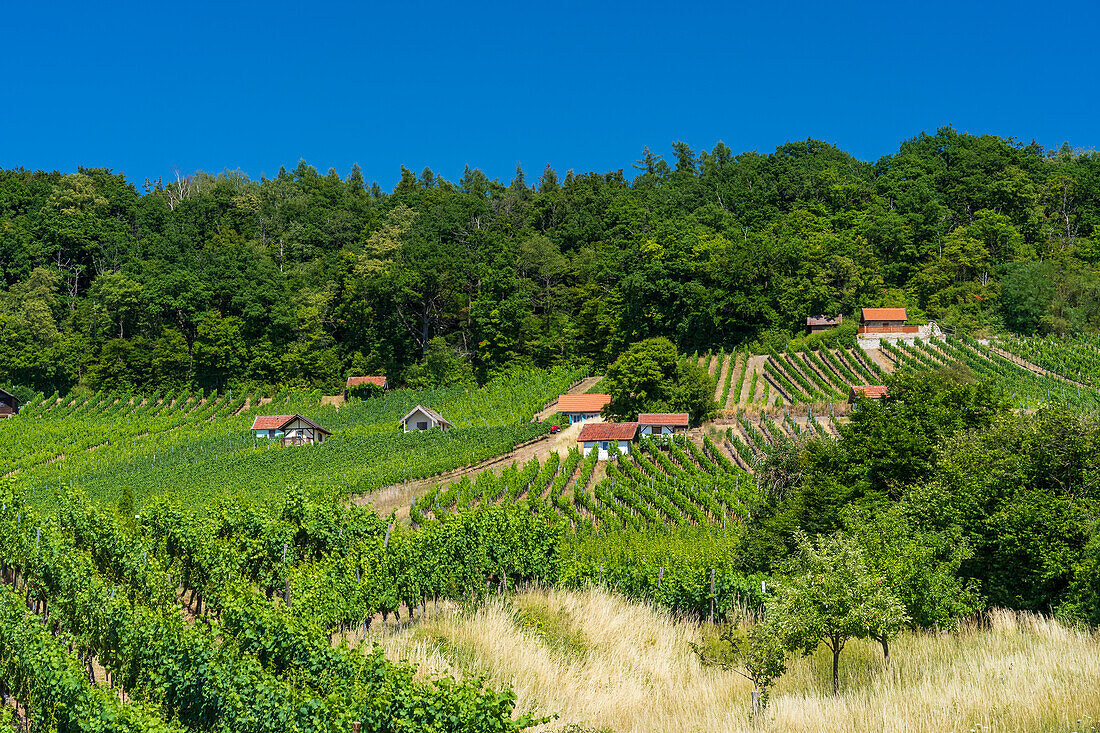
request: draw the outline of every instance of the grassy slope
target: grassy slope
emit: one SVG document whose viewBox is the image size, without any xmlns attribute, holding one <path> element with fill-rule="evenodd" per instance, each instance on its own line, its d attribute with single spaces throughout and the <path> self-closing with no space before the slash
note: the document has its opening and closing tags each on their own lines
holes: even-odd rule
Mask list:
<svg viewBox="0 0 1100 733">
<path fill-rule="evenodd" d="M 823 647 L 815 657 L 791 659 L 788 672 L 777 684 L 764 722 L 756 728 L 748 722 L 750 684 L 733 672 L 701 667 L 687 644 L 700 636 L 697 626 L 604 592 L 534 591 L 468 613 L 446 612 L 381 639 L 389 655 L 420 663 L 423 672 L 486 676 L 515 687 L 521 709 L 561 715 L 540 730 L 557 731 L 571 723 L 619 732 L 670 731 L 942 732 L 979 730 L 1044 731 L 1088 730 L 1100 706 L 1100 642 L 1095 635 L 1068 629 L 1049 619 L 994 611 L 981 626 L 970 626 L 953 635 L 906 634 L 892 645 L 892 668 L 883 669 L 879 645 L 852 641 L 842 655 L 842 695 L 832 698 L 830 658 Z"/>
</svg>

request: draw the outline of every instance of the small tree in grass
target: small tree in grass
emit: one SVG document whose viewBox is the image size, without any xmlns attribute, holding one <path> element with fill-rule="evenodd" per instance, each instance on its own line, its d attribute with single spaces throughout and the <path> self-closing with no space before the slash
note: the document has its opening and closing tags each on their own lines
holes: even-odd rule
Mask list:
<svg viewBox="0 0 1100 733">
<path fill-rule="evenodd" d="M 783 576 L 776 584 L 774 595 L 768 605 L 768 621 L 777 625 L 788 647 L 810 655 L 823 641 L 832 653 L 833 693 L 839 694 L 839 657 L 847 641 L 854 638 L 876 639 L 884 644 L 898 633 L 909 619 L 902 604 L 891 592 L 882 577 L 871 572 L 861 550 L 853 539 L 838 534 L 811 541 L 804 535 L 799 535 L 796 553 L 785 565 Z"/>
<path fill-rule="evenodd" d="M 694 650 L 704 664 L 717 666 L 733 671 L 751 681 L 754 686 L 752 712 L 753 716 L 759 714 L 767 704 L 770 688 L 785 671 L 785 652 L 783 640 L 780 630 L 775 624 L 765 621 L 745 628 L 732 624 L 724 625 L 716 639 L 707 644 L 700 645 L 692 644 Z"/>
</svg>

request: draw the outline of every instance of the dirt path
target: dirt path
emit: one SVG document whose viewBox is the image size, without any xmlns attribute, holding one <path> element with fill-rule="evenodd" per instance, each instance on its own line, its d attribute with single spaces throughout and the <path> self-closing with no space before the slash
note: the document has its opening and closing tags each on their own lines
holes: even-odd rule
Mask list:
<svg viewBox="0 0 1100 733">
<path fill-rule="evenodd" d="M 569 389 L 566 393 L 571 395 L 584 394 L 598 383 L 604 377 L 600 376 L 595 376 L 584 379 Z M 540 421 L 545 420 L 557 413 L 557 400 L 555 399 L 545 408 L 534 416 L 534 421 Z"/>
<path fill-rule="evenodd" d="M 738 386 L 738 381 L 741 372 L 744 368 L 744 360 L 736 353 L 731 356 L 731 361 L 730 368 L 733 372 L 730 382 L 730 391 L 727 397 L 726 403 L 722 405 L 722 409 L 733 409 L 737 406 L 740 396 Z"/>
<path fill-rule="evenodd" d="M 880 367 L 888 373 L 886 374 L 892 374 L 895 370 L 895 364 L 879 349 L 863 349 L 864 356 L 873 361 Z"/>
<path fill-rule="evenodd" d="M 714 396 L 715 400 L 720 400 L 727 375 L 730 369 L 732 368 L 731 363 L 732 356 L 728 355 L 723 358 L 721 363 L 716 384 Z"/>
<path fill-rule="evenodd" d="M 760 372 L 764 363 L 768 357 L 766 356 L 753 356 L 747 361 L 745 378 L 741 393 L 738 398 L 738 404 L 741 405 L 751 404 L 755 395 L 750 395 L 749 392 L 753 374 Z"/>
</svg>

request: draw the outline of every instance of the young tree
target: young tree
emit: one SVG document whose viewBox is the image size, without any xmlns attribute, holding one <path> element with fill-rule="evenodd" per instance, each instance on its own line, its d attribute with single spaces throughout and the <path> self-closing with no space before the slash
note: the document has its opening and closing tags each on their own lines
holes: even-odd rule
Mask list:
<svg viewBox="0 0 1100 733">
<path fill-rule="evenodd" d="M 874 638 L 883 643 L 896 635 L 909 619 L 902 604 L 891 592 L 882 578 L 872 573 L 860 549 L 853 539 L 839 534 L 819 538 L 815 543 L 800 533 L 796 554 L 784 565 L 784 573 L 768 606 L 768 618 L 779 627 L 789 647 L 810 655 L 823 641 L 832 653 L 833 693 L 839 695 L 839 657 L 847 642 L 854 638 Z"/>
<path fill-rule="evenodd" d="M 766 707 L 770 688 L 785 671 L 785 649 L 779 627 L 767 620 L 746 628 L 733 624 L 725 625 L 711 644 L 691 644 L 703 664 L 716 666 L 733 671 L 751 681 L 754 687 L 752 713 L 754 717 Z"/>
</svg>

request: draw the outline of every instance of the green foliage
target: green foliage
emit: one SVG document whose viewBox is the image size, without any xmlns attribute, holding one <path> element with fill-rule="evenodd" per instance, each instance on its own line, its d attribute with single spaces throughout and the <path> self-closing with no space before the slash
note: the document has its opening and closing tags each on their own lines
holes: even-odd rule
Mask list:
<svg viewBox="0 0 1100 733">
<path fill-rule="evenodd" d="M 674 167 L 647 150 L 632 181 L 621 171 L 542 175 L 536 186 L 519 176 L 508 186 L 472 169 L 457 183 L 405 170 L 392 192 L 368 185 L 362 171 L 326 175 L 304 163 L 257 181 L 233 171 L 152 182 L 146 190 L 102 168 L 58 173 L 0 170 L 0 331 L 0 383 L 65 393 L 76 384 L 118 390 L 321 388 L 335 394 L 348 370 L 379 372 L 426 387 L 470 379 L 467 366 L 424 364 L 436 337 L 455 347 L 480 383 L 516 366 L 588 361 L 602 369 L 638 340 L 663 336 L 685 353 L 755 342 L 762 352 L 783 351 L 811 313 L 854 313 L 864 305 L 907 305 L 913 314 L 970 329 L 1010 328 L 1026 334 L 1097 331 L 1097 153 L 1045 152 L 1037 146 L 943 128 L 902 142 L 895 152 L 870 165 L 816 139 L 788 143 L 767 154 L 735 154 L 722 144 L 698 153 L 677 142 Z M 809 340 L 809 348 L 832 346 L 847 328 Z"/>
<path fill-rule="evenodd" d="M 823 642 L 833 653 L 833 693 L 839 694 L 838 661 L 845 644 L 852 638 L 871 638 L 879 640 L 888 655 L 888 643 L 910 619 L 904 608 L 881 577 L 873 572 L 855 542 L 841 535 L 821 537 L 814 543 L 804 535 L 799 537 L 796 552 L 784 565 L 784 575 L 777 582 L 768 604 L 768 619 L 777 626 L 788 647 L 810 654 Z"/>
<path fill-rule="evenodd" d="M 716 386 L 714 378 L 696 363 L 680 359 L 675 346 L 665 338 L 654 338 L 634 344 L 609 366 L 603 383 L 612 399 L 606 409 L 607 414 L 633 420 L 642 412 L 688 412 L 693 425 L 713 417 L 717 409 L 714 396 Z"/>
<path fill-rule="evenodd" d="M 408 387 L 414 389 L 428 389 L 436 387 L 468 386 L 474 383 L 473 366 L 441 337 L 436 337 L 429 342 L 426 348 L 423 362 L 409 367 L 405 373 L 405 381 Z"/>
<path fill-rule="evenodd" d="M 764 620 L 747 627 L 731 624 L 720 625 L 717 635 L 704 635 L 703 643 L 692 647 L 703 663 L 735 670 L 754 684 L 754 698 L 753 715 L 758 714 L 767 704 L 771 687 L 786 670 L 786 651 L 780 627 L 772 621 Z"/>
</svg>

